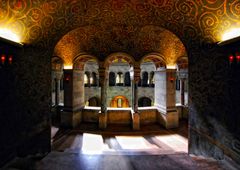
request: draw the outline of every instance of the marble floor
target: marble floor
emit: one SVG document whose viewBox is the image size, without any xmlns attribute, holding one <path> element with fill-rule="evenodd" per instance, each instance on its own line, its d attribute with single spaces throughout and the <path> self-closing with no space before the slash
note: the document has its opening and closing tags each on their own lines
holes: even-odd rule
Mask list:
<svg viewBox="0 0 240 170">
<path fill-rule="evenodd" d="M 110 126 L 104 131 L 97 130 L 97 126 L 93 124 L 83 124 L 75 130 L 60 130 L 54 126 L 52 129 L 52 152 L 42 159 L 37 161 L 29 166 L 24 166 L 24 170 L 32 169 L 39 170 L 120 170 L 199 170 L 220 170 L 224 169 L 229 170 L 233 170 L 238 168 L 228 164 L 224 161 L 218 161 L 213 159 L 195 156 L 187 154 L 188 150 L 188 133 L 187 122 L 181 122 L 180 128 L 171 130 L 167 130 L 158 125 L 154 125 L 142 127 L 141 131 L 133 131 L 127 126 Z"/>
<path fill-rule="evenodd" d="M 121 131 L 116 132 L 117 127 L 108 127 L 112 130 L 106 130 L 101 132 L 93 131 L 73 130 L 62 136 L 53 142 L 52 148 L 54 151 L 75 153 L 88 154 L 97 154 L 132 155 L 153 155 L 166 154 L 183 153 L 187 153 L 188 147 L 188 142 L 187 135 L 183 133 L 179 133 L 172 131 L 163 129 L 157 125 L 151 125 L 151 129 L 145 129 L 138 131 L 132 132 L 131 130 L 127 131 L 127 127 L 122 127 Z"/>
</svg>

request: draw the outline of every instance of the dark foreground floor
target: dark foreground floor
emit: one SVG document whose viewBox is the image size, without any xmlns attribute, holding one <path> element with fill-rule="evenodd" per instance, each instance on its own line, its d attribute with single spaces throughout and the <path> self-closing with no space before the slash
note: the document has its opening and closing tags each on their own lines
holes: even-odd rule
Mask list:
<svg viewBox="0 0 240 170">
<path fill-rule="evenodd" d="M 42 159 L 35 159 L 29 158 L 17 159 L 8 165 L 6 169 L 39 170 L 219 170 L 224 169 L 229 170 L 234 169 L 238 169 L 237 167 L 227 163 L 226 161 L 219 161 L 203 157 L 191 156 L 187 154 L 188 148 L 188 138 L 187 122 L 181 122 L 180 128 L 172 130 L 167 130 L 157 125 L 154 125 L 143 127 L 141 131 L 132 132 L 130 127 L 110 127 L 104 131 L 98 131 L 96 125 L 86 124 L 74 130 L 60 131 L 56 128 L 53 128 L 53 139 L 52 152 Z"/>
<path fill-rule="evenodd" d="M 180 154 L 158 155 L 85 155 L 73 153 L 64 154 L 56 152 L 52 152 L 49 156 L 45 158 L 37 168 L 37 169 L 42 170 L 58 169 L 85 170 L 103 170 L 101 169 L 108 170 L 158 170 L 162 169 L 181 170 L 181 169 L 192 170 L 198 169 L 197 164 L 186 154 Z"/>
</svg>

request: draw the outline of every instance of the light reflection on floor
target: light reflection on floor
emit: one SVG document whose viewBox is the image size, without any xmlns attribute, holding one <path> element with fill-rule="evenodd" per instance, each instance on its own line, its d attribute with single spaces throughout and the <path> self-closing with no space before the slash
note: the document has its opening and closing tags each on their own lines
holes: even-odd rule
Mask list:
<svg viewBox="0 0 240 170">
<path fill-rule="evenodd" d="M 188 134 L 187 125 L 182 125 L 178 129 L 168 130 L 156 127 L 156 126 L 148 127 L 142 127 L 142 131 L 134 132 L 125 128 L 121 133 L 116 134 L 117 127 L 110 128 L 100 134 L 95 134 L 94 128 L 90 128 L 87 133 L 78 129 L 76 130 L 70 130 L 64 133 L 59 133 L 57 128 L 52 128 L 52 135 L 53 139 L 52 152 L 40 162 L 38 170 L 49 169 L 124 169 L 128 170 L 137 169 L 196 169 L 207 169 L 205 170 L 221 169 L 217 161 L 210 161 L 204 158 L 194 158 L 194 159 L 187 154 L 188 148 Z M 85 129 L 89 129 L 89 125 L 85 125 Z M 91 129 L 93 133 L 88 133 Z M 60 134 L 55 136 L 55 133 Z"/>
<path fill-rule="evenodd" d="M 71 134 L 67 136 L 60 141 L 54 146 L 54 150 L 68 151 L 86 154 L 91 154 L 122 153 L 127 153 L 136 154 L 140 153 L 153 154 L 158 154 L 175 153 L 180 152 L 187 153 L 188 147 L 188 139 L 178 134 L 173 133 L 169 134 L 157 135 L 137 135 L 133 136 L 123 135 L 125 136 L 117 135 L 118 136 L 112 135 L 107 136 L 99 134 L 84 133 L 82 134 Z"/>
<path fill-rule="evenodd" d="M 107 145 L 105 143 L 104 145 L 103 139 L 101 135 L 85 133 L 83 135 L 83 142 L 81 150 L 82 150 L 82 153 L 87 154 L 100 154 L 103 152 L 101 151 L 107 150 L 109 149 Z"/>
<path fill-rule="evenodd" d="M 140 150 L 151 149 L 155 149 L 159 148 L 157 146 L 150 143 L 143 137 L 141 136 L 117 136 L 115 137 L 117 141 L 120 145 L 122 149 Z"/>
<path fill-rule="evenodd" d="M 180 135 L 176 134 L 171 134 L 169 135 L 155 136 L 156 139 L 163 143 L 177 152 L 187 152 L 188 148 L 188 139 Z"/>
</svg>

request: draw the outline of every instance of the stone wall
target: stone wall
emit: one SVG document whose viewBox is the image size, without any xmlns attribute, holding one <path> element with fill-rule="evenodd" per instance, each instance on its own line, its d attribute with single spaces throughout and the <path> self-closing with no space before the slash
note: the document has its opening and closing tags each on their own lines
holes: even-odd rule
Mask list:
<svg viewBox="0 0 240 170">
<path fill-rule="evenodd" d="M 140 124 L 149 124 L 158 123 L 158 112 L 156 108 L 152 108 L 147 107 L 139 109 L 140 119 Z"/>
<path fill-rule="evenodd" d="M 131 87 L 117 86 L 110 86 L 109 88 L 108 86 L 107 93 L 107 106 L 110 107 L 110 104 L 112 100 L 115 96 L 120 96 L 118 95 L 125 96 L 128 100 L 129 104 L 131 107 L 132 95 L 132 90 L 131 92 L 132 88 Z"/>
<path fill-rule="evenodd" d="M 222 159 L 227 155 L 240 164 L 240 130 L 239 126 L 240 118 L 240 107 L 239 102 L 240 94 L 240 90 L 239 86 L 240 82 L 240 64 L 232 67 L 229 63 L 228 58 L 232 51 L 240 45 L 239 43 L 234 47 L 233 43 L 230 46 L 220 47 L 216 44 L 202 43 L 195 43 L 196 48 L 189 53 L 190 64 L 189 65 L 189 118 L 190 116 L 189 125 L 190 130 L 189 143 L 189 153 L 213 157 L 217 159 Z"/>
<path fill-rule="evenodd" d="M 7 161 L 16 156 L 24 156 L 30 154 L 40 153 L 44 154 L 51 150 L 50 137 L 50 116 L 51 94 L 51 70 L 50 54 L 45 51 L 42 47 L 26 46 L 22 48 L 13 45 L 3 41 L 0 41 L 0 52 L 12 53 L 13 57 L 13 62 L 11 67 L 4 67 L 0 66 L 0 75 L 1 79 L 0 84 L 0 118 L 0 167 Z"/>
<path fill-rule="evenodd" d="M 88 107 L 85 107 L 82 112 L 82 122 L 98 123 L 98 116 L 100 109 L 100 107 L 96 107 L 92 108 Z"/>
<path fill-rule="evenodd" d="M 85 87 L 84 89 L 85 91 L 84 96 L 85 94 L 84 99 L 85 97 L 85 104 L 90 98 L 94 97 L 97 97 L 100 101 L 101 97 L 101 87 Z"/>
<path fill-rule="evenodd" d="M 110 124 L 124 124 L 131 125 L 132 123 L 132 117 L 131 110 L 129 109 L 124 109 L 120 108 L 122 109 L 109 109 L 107 113 L 107 123 Z"/>
<path fill-rule="evenodd" d="M 154 91 L 155 97 L 155 104 L 153 104 L 162 110 L 164 111 L 162 112 L 166 112 L 166 105 L 167 103 L 166 98 L 167 92 L 166 83 L 167 85 L 166 80 L 167 80 L 166 76 L 166 73 L 161 71 L 156 71 L 155 74 L 155 93 Z"/>
<path fill-rule="evenodd" d="M 152 105 L 154 105 L 154 87 L 138 87 L 138 98 L 140 99 L 142 97 L 147 97 L 151 99 L 152 101 Z M 100 87 L 86 87 L 84 88 L 85 94 L 85 104 L 90 98 L 95 97 L 96 97 L 100 99 Z M 62 90 L 61 89 L 59 97 L 60 99 L 60 105 L 63 105 L 64 91 Z M 180 103 L 180 92 L 178 89 L 176 92 L 176 103 Z M 189 104 L 188 103 L 188 92 L 185 92 L 185 105 Z M 52 92 L 52 103 L 55 103 L 55 92 Z"/>
<path fill-rule="evenodd" d="M 154 104 L 154 96 L 155 98 L 154 93 L 154 87 L 138 87 L 137 91 L 138 89 L 138 99 L 143 98 L 141 97 L 146 97 L 150 98 L 152 102 L 152 107 Z"/>
</svg>

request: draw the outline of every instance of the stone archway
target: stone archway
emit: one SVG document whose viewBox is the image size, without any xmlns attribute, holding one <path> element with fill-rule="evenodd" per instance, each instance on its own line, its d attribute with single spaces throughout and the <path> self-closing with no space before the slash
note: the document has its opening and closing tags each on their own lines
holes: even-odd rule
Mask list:
<svg viewBox="0 0 240 170">
<path fill-rule="evenodd" d="M 139 97 L 138 106 L 141 107 L 145 107 L 152 106 L 152 100 L 150 98 L 146 97 L 141 97 L 140 99 Z"/>
</svg>

